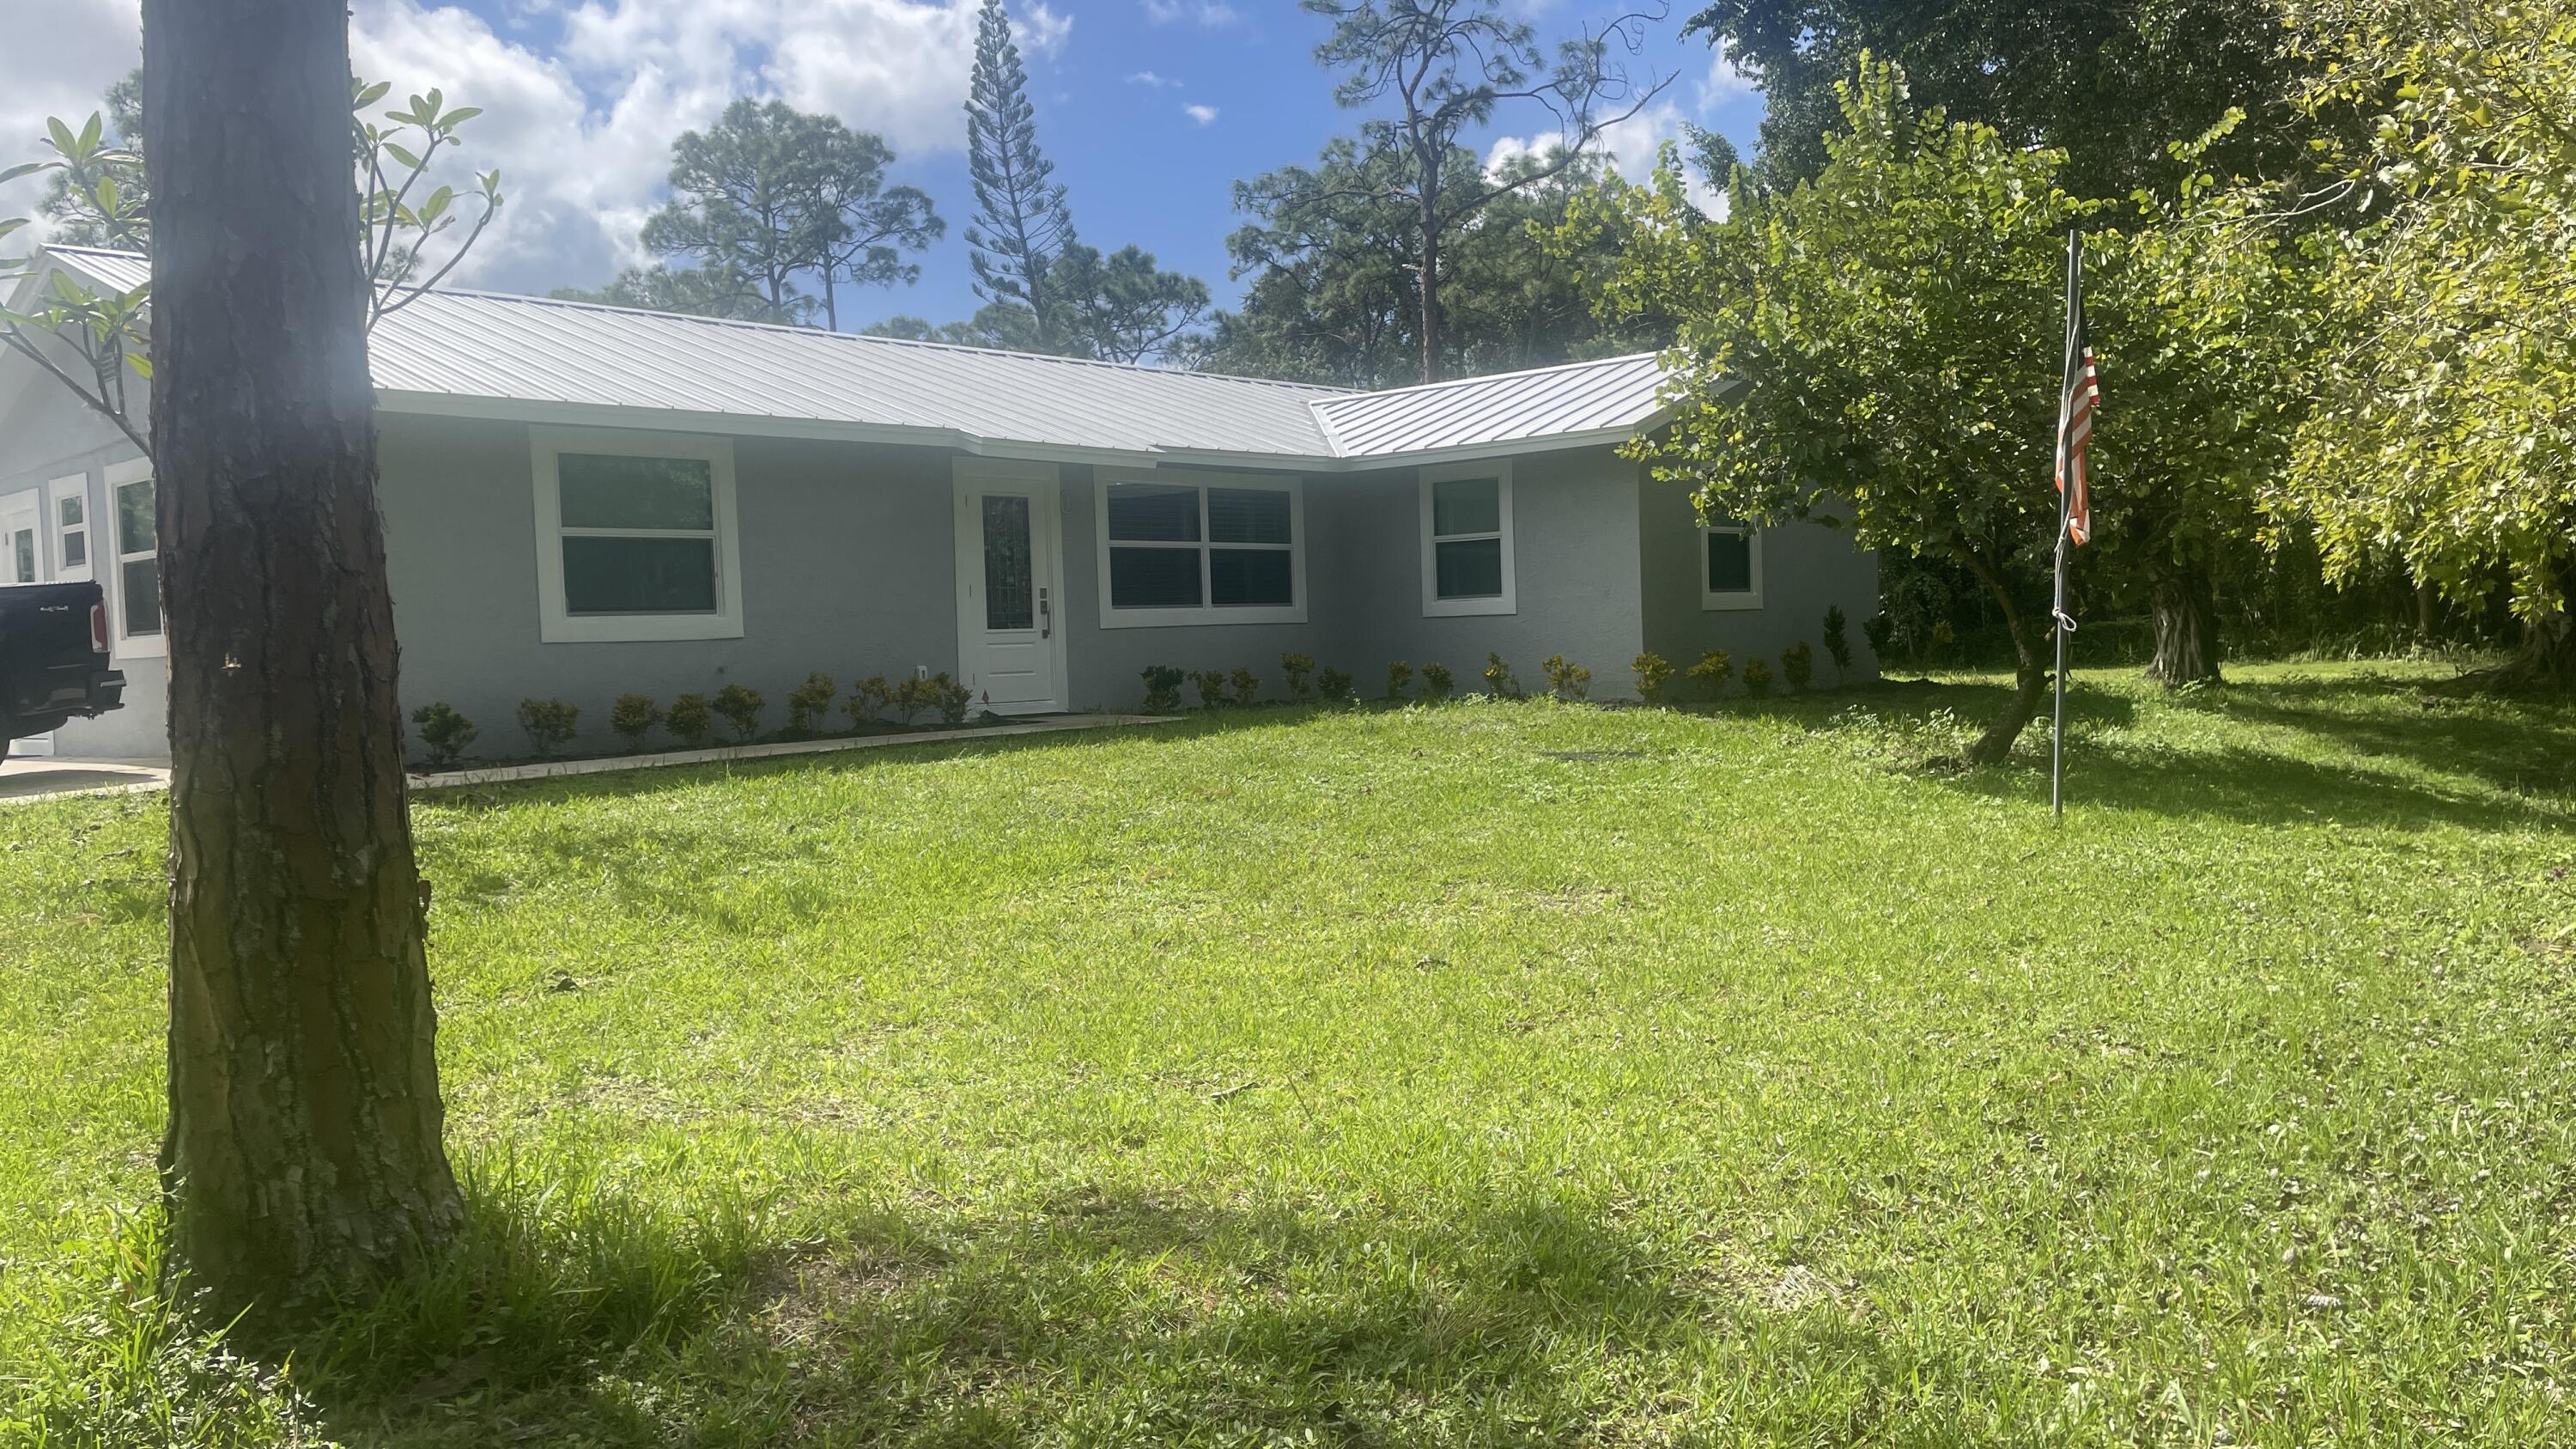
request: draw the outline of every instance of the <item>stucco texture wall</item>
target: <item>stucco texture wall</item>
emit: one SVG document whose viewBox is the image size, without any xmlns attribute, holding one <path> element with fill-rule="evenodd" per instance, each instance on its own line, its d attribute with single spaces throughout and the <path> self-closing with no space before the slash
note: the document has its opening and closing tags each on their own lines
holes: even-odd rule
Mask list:
<svg viewBox="0 0 2576 1449">
<path fill-rule="evenodd" d="M 1776 679 L 1780 652 L 1804 640 L 1814 646 L 1817 684 L 1835 683 L 1833 667 L 1823 644 L 1823 618 L 1828 607 L 1839 604 L 1847 616 L 1855 680 L 1875 677 L 1878 665 L 1862 632 L 1862 623 L 1878 610 L 1876 554 L 1853 547 L 1849 531 L 1815 524 L 1792 524 L 1761 530 L 1763 607 L 1749 610 L 1707 610 L 1702 607 L 1703 544 L 1688 485 L 1645 477 L 1640 484 L 1637 573 L 1644 614 L 1646 647 L 1684 670 L 1709 650 L 1727 650 L 1740 673 L 1743 661 L 1758 656 L 1771 661 Z"/>
<path fill-rule="evenodd" d="M 949 460 L 940 451 L 756 438 L 736 439 L 735 460 L 744 596 L 744 637 L 724 640 L 548 644 L 540 639 L 532 458 L 528 429 L 520 424 L 380 416 L 382 488 L 406 713 L 432 700 L 447 702 L 478 723 L 478 754 L 515 754 L 527 748 L 514 718 L 522 698 L 560 697 L 582 709 L 579 745 L 609 744 L 608 708 L 620 693 L 641 692 L 666 705 L 674 696 L 743 683 L 767 696 L 766 728 L 785 723 L 785 694 L 818 669 L 844 687 L 855 676 L 954 670 L 957 640 Z"/>
</svg>

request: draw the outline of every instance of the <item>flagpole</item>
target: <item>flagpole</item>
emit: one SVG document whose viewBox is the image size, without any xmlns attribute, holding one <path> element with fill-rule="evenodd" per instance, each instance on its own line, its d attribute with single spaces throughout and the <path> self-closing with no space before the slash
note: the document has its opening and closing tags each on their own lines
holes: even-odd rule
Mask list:
<svg viewBox="0 0 2576 1449">
<path fill-rule="evenodd" d="M 2051 819 L 2062 822 L 2065 697 L 2068 667 L 2068 617 L 2066 613 L 2066 575 L 2072 490 L 2065 475 L 2066 415 L 2073 379 L 2062 380 L 2057 456 L 2060 509 L 2055 545 L 2054 588 L 2051 622 L 2055 643 L 2055 671 L 2052 740 Z M 2067 328 L 2069 357 L 2073 357 L 2081 257 L 2080 231 L 2070 227 L 2067 270 Z"/>
</svg>

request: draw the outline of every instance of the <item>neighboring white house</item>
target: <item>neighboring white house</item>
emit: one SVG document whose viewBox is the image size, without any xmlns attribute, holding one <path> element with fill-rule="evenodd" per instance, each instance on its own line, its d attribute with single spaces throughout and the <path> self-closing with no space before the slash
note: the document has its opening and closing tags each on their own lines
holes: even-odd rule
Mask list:
<svg viewBox="0 0 2576 1449">
<path fill-rule="evenodd" d="M 1284 651 L 1376 681 L 1390 660 L 1445 663 L 1470 684 L 1496 652 L 1530 682 L 1551 653 L 1591 668 L 1597 695 L 1624 695 L 1640 650 L 1687 664 L 1709 647 L 1762 656 L 1819 636 L 1829 605 L 1860 621 L 1876 610 L 1876 560 L 1828 528 L 1702 528 L 1683 487 L 1654 480 L 1613 449 L 1661 420 L 1658 365 L 1647 354 L 1373 394 L 455 290 L 438 291 L 383 319 L 372 338 L 386 531 L 406 708 L 444 700 L 482 723 L 487 744 L 514 753 L 511 718 L 523 697 L 564 697 L 598 737 L 616 695 L 706 692 L 738 680 L 778 698 L 806 676 L 952 672 L 1002 714 L 1133 706 L 1147 665 L 1254 670 L 1275 682 Z M 95 577 L 106 587 L 129 707 L 58 731 L 63 754 L 150 756 L 166 751 L 151 470 L 128 442 L 29 363 L 0 357 L 0 564 L 8 581 Z M 46 260 L 92 286 L 131 288 L 147 276 L 135 255 L 55 247 Z"/>
</svg>

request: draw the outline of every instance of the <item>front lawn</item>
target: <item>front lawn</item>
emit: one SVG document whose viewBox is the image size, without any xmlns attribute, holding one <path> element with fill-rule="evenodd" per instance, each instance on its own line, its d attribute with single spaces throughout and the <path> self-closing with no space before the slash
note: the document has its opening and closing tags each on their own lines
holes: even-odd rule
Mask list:
<svg viewBox="0 0 2576 1449">
<path fill-rule="evenodd" d="M 129 796 L 0 809 L 0 1437 L 328 1433 L 358 1444 L 2495 1444 L 2576 1441 L 2576 716 L 2434 700 L 2398 668 L 2245 669 L 2231 689 L 2163 700 L 2119 673 L 2083 677 L 2065 827 L 2050 827 L 2038 734 L 2011 769 L 1960 775 L 1921 767 L 1997 698 L 1991 682 L 1888 686 L 1697 714 L 1485 702 L 1343 713 L 1238 710 L 1175 726 L 479 788 L 420 799 L 453 1150 L 473 1180 L 473 1239 L 300 1348 L 285 1376 L 205 1357 L 148 1306 L 163 1011 L 161 801 Z"/>
</svg>

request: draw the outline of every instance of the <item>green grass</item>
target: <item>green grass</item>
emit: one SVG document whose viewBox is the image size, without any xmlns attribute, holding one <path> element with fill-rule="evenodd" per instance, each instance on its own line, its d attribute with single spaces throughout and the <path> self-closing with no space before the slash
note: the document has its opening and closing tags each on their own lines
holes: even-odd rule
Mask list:
<svg viewBox="0 0 2576 1449">
<path fill-rule="evenodd" d="M 2051 828 L 2038 735 L 2011 768 L 1963 775 L 1921 767 L 2000 697 L 1992 681 L 1882 687 L 1698 714 L 1479 703 L 1392 712 L 1233 711 L 1164 730 L 939 746 L 432 795 L 419 804 L 453 1150 L 474 1184 L 470 1240 L 264 1371 L 173 1328 L 149 1296 L 162 1017 L 162 804 L 97 798 L 0 811 L 0 1380 L 0 1440 L 282 1442 L 319 1431 L 361 1444 L 2540 1444 L 2576 1442 L 2576 715 L 2423 697 L 2421 672 L 2244 668 L 2235 687 L 2166 700 L 2113 673 L 2080 680 L 2065 825 Z"/>
</svg>

